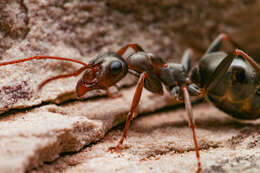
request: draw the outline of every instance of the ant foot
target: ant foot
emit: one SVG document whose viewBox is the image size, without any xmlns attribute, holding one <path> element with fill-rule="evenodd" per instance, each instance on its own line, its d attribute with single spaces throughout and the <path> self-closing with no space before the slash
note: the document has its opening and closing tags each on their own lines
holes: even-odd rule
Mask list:
<svg viewBox="0 0 260 173">
<path fill-rule="evenodd" d="M 108 151 L 112 153 L 117 152 L 118 152 L 125 149 L 129 149 L 130 147 L 131 146 L 127 145 L 118 144 L 117 146 L 113 147 L 109 147 Z"/>
<path fill-rule="evenodd" d="M 118 146 L 113 147 L 109 147 L 108 151 L 112 153 L 117 152 L 122 149 L 122 145 L 120 144 L 116 145 Z"/>
<path fill-rule="evenodd" d="M 201 173 L 202 171 L 201 167 L 199 167 L 196 172 L 197 173 Z"/>
</svg>

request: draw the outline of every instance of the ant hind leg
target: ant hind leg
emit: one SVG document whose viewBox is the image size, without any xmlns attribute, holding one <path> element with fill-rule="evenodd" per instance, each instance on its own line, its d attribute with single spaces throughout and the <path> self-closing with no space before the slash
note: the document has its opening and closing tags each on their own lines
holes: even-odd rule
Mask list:
<svg viewBox="0 0 260 173">
<path fill-rule="evenodd" d="M 216 52 L 220 50 L 222 45 L 223 41 L 227 41 L 232 44 L 235 48 L 242 49 L 240 45 L 238 44 L 229 36 L 226 34 L 222 33 L 215 38 L 215 39 L 210 45 L 205 53 L 206 54 Z"/>
<path fill-rule="evenodd" d="M 260 65 L 256 63 L 254 59 L 249 56 L 244 52 L 242 50 L 236 49 L 233 53 L 234 56 L 236 56 L 240 55 L 241 56 L 247 61 L 256 69 L 260 76 Z"/>
<path fill-rule="evenodd" d="M 260 75 L 260 68 L 259 64 L 256 63 L 252 58 L 242 51 L 238 49 L 236 49 L 232 54 L 228 54 L 220 63 L 214 72 L 211 77 L 207 82 L 205 85 L 204 89 L 206 90 L 210 90 L 212 88 L 216 86 L 219 81 L 223 76 L 226 72 L 230 66 L 234 58 L 239 55 L 251 64 L 256 70 Z"/>
</svg>

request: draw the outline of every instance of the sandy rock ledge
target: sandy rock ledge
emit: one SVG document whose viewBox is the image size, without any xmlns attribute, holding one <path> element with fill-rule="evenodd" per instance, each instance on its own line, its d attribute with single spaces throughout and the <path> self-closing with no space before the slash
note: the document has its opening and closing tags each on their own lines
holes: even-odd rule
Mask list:
<svg viewBox="0 0 260 173">
<path fill-rule="evenodd" d="M 135 119 L 129 132 L 125 147 L 120 153 L 112 153 L 107 152 L 107 148 L 111 146 L 116 145 L 122 134 L 122 128 L 112 130 L 100 141 L 90 146 L 85 148 L 78 153 L 63 156 L 58 160 L 33 171 L 31 173 L 44 173 L 48 172 L 59 173 L 81 173 L 85 172 L 92 173 L 126 173 L 130 172 L 145 173 L 158 173 L 181 172 L 188 173 L 196 171 L 196 160 L 191 131 L 188 126 L 185 115 L 186 113 L 183 107 L 176 109 L 165 109 L 159 112 L 146 114 Z M 260 121 L 244 122 L 240 122 L 233 119 L 208 104 L 202 104 L 194 106 L 194 115 L 196 119 L 197 129 L 197 133 L 200 149 L 203 173 L 235 173 L 239 172 L 254 173 L 258 173 L 260 169 L 260 136 L 259 125 Z"/>
<path fill-rule="evenodd" d="M 193 147 L 189 131 L 184 120 L 180 122 L 164 124 L 171 121 L 172 116 L 181 117 L 185 114 L 183 110 L 173 114 L 162 112 L 166 119 L 161 118 L 161 113 L 151 114 L 157 118 L 148 120 L 149 115 L 142 125 L 132 127 L 139 133 L 145 126 L 144 134 L 136 134 L 136 139 L 132 141 L 131 135 L 135 135 L 135 130 L 129 133 L 129 145 L 139 144 L 138 149 L 131 147 L 122 152 L 126 155 L 122 156 L 116 154 L 112 155 L 106 152 L 108 146 L 115 145 L 121 134 L 118 130 L 114 130 L 105 137 L 106 133 L 113 127 L 124 121 L 129 109 L 134 90 L 133 86 L 136 79 L 128 76 L 120 82 L 122 96 L 115 98 L 109 98 L 95 92 L 88 93 L 83 99 L 79 100 L 76 96 L 74 90 L 78 77 L 55 81 L 48 84 L 40 91 L 37 87 L 42 81 L 52 76 L 71 73 L 80 67 L 78 65 L 66 62 L 47 60 L 41 60 L 8 66 L 0 67 L 0 111 L 2 115 L 0 119 L 0 172 L 13 173 L 30 171 L 49 172 L 87 172 L 104 172 L 99 164 L 104 163 L 107 172 L 126 172 L 134 170 L 138 172 L 180 172 L 184 170 L 188 172 L 195 170 Z M 193 48 L 195 53 L 193 60 L 197 60 L 204 52 L 213 39 L 220 33 L 225 32 L 233 38 L 253 57 L 259 57 L 260 33 L 260 1 L 254 0 L 217 0 L 209 1 L 201 0 L 195 1 L 191 0 L 183 1 L 174 0 L 164 1 L 152 0 L 148 1 L 132 0 L 121 1 L 117 0 L 81 0 L 0 0 L 0 62 L 40 55 L 68 57 L 87 62 L 92 58 L 104 52 L 117 50 L 127 43 L 133 42 L 142 45 L 144 49 L 162 56 L 167 61 L 179 61 L 184 50 L 189 47 Z M 205 172 L 236 172 L 248 170 L 242 166 L 249 163 L 251 169 L 247 172 L 259 172 L 259 131 L 258 124 L 252 125 L 245 123 L 240 124 L 230 120 L 218 120 L 219 115 L 224 115 L 214 109 L 202 106 L 196 114 L 214 117 L 206 121 L 198 117 L 198 131 Z M 160 96 L 149 93 L 145 90 L 137 113 L 153 112 L 166 106 L 177 104 L 168 95 Z M 60 156 L 63 152 L 80 152 L 74 155 Z M 120 163 L 113 168 L 108 167 L 115 163 Z M 165 164 L 168 169 L 161 168 L 160 164 Z M 191 160 L 192 164 L 185 164 L 187 159 Z M 216 124 L 211 121 L 216 120 L 222 122 Z M 145 124 L 156 123 L 150 127 Z M 242 131 L 248 128 L 248 134 Z M 54 163 L 46 166 L 45 162 Z M 39 170 L 32 170 L 42 165 Z M 94 144 L 86 148 L 81 149 L 90 144 Z M 145 138 L 151 133 L 152 137 Z M 92 149 L 94 152 L 85 152 Z M 104 138 L 101 142 L 94 143 Z"/>
<path fill-rule="evenodd" d="M 12 114 L 7 114 L 3 117 L 1 117 L 0 126 L 0 135 L 1 139 L 0 143 L 1 149 L 1 159 L 2 161 L 0 165 L 1 172 L 15 173 L 20 172 L 24 172 L 40 165 L 44 162 L 49 162 L 58 158 L 60 153 L 78 151 L 83 147 L 89 144 L 97 141 L 103 138 L 107 131 L 124 120 L 129 110 L 130 105 L 134 89 L 129 89 L 122 91 L 121 97 L 115 98 L 100 98 L 87 101 L 76 101 L 65 104 L 61 106 L 53 105 L 48 105 L 37 108 L 31 109 L 28 111 Z M 150 112 L 174 102 L 169 96 L 157 96 L 146 91 L 145 91 L 140 105 L 138 109 L 139 112 Z M 102 111 L 97 112 L 102 107 Z"/>
</svg>

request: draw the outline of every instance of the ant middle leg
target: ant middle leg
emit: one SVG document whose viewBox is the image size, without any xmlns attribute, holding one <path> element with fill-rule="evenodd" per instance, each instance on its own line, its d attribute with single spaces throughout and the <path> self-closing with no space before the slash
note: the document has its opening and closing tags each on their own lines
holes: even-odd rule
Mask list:
<svg viewBox="0 0 260 173">
<path fill-rule="evenodd" d="M 190 48 L 188 48 L 188 50 L 187 48 L 183 54 L 181 61 L 181 63 L 184 67 L 186 72 L 189 72 L 191 68 L 191 57 L 193 54 L 193 50 Z"/>
<path fill-rule="evenodd" d="M 198 144 L 197 139 L 195 128 L 195 122 L 193 116 L 192 108 L 189 94 L 187 87 L 188 86 L 183 86 L 181 87 L 183 94 L 184 98 L 185 108 L 186 109 L 188 118 L 189 126 L 191 129 L 192 130 L 193 138 L 195 149 L 197 161 L 197 171 L 195 172 L 200 173 L 202 171 L 200 157 L 199 148 Z"/>
<path fill-rule="evenodd" d="M 188 48 L 188 50 L 187 48 L 183 54 L 182 58 L 181 63 L 184 67 L 185 71 L 188 73 L 190 71 L 191 67 L 191 57 L 193 54 L 194 53 L 192 49 L 190 48 Z M 196 84 L 192 83 L 190 84 L 188 84 L 187 87 L 188 92 L 193 96 L 199 96 L 203 94 L 203 91 L 201 90 L 200 89 Z M 179 87 L 180 86 L 177 86 L 173 88 L 172 87 L 171 91 L 170 91 L 173 96 L 177 101 L 182 101 L 182 99 L 180 100 L 180 96 L 178 92 L 180 90 Z"/>
</svg>

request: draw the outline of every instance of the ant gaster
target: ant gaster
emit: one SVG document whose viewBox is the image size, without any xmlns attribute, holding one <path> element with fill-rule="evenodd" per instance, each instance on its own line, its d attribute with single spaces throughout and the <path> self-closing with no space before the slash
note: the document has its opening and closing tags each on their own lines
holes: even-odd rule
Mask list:
<svg viewBox="0 0 260 173">
<path fill-rule="evenodd" d="M 175 63 L 165 63 L 162 58 L 151 53 L 147 53 L 137 44 L 128 44 L 116 52 L 109 52 L 92 59 L 88 64 L 74 59 L 57 57 L 43 56 L 37 56 L 24 59 L 0 63 L 0 66 L 12 64 L 39 59 L 50 59 L 70 61 L 84 65 L 73 73 L 64 75 L 55 76 L 44 81 L 39 85 L 39 89 L 49 82 L 56 79 L 65 78 L 78 75 L 85 71 L 82 77 L 78 82 L 76 86 L 76 91 L 78 96 L 82 96 L 89 91 L 97 89 L 101 89 L 106 90 L 110 87 L 116 85 L 128 72 L 139 78 L 122 137 L 116 147 L 111 147 L 109 151 L 114 151 L 119 150 L 126 136 L 131 121 L 135 115 L 136 109 L 141 97 L 143 86 L 152 93 L 163 94 L 163 90 L 162 83 L 166 86 L 173 97 L 178 100 L 184 101 L 190 127 L 192 131 L 197 160 L 197 172 L 201 172 L 201 166 L 199 150 L 196 134 L 190 99 L 189 95 L 204 95 L 218 108 L 228 113 L 235 118 L 244 119 L 256 119 L 260 117 L 260 67 L 254 60 L 242 51 L 237 49 L 231 53 L 220 52 L 220 47 L 223 41 L 227 40 L 237 48 L 240 48 L 231 38 L 224 34 L 220 34 L 211 44 L 205 54 L 196 66 L 192 70 L 189 76 L 190 66 L 190 58 L 192 51 L 188 49 L 183 56 L 181 64 Z M 128 56 L 125 61 L 122 56 L 130 46 L 136 52 Z"/>
</svg>

